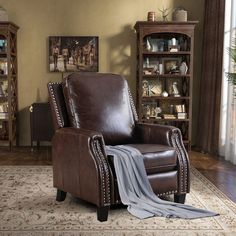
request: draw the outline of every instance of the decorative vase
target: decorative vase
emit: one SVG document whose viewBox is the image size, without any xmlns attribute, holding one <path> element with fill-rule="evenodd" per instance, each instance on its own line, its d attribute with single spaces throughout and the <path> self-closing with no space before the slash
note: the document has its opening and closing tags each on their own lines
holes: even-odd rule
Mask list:
<svg viewBox="0 0 236 236">
<path fill-rule="evenodd" d="M 154 12 L 148 12 L 147 20 L 150 21 L 156 21 L 156 13 Z"/>
<path fill-rule="evenodd" d="M 186 75 L 188 70 L 188 66 L 187 66 L 186 62 L 182 62 L 179 68 L 181 76 L 182 75 Z"/>
<path fill-rule="evenodd" d="M 178 7 L 178 9 L 177 7 L 173 13 L 173 21 L 180 21 L 178 22 L 183 21 L 187 21 L 187 12 L 184 8 L 180 7 Z"/>
<path fill-rule="evenodd" d="M 167 91 L 163 91 L 162 94 L 163 97 L 168 97 L 169 93 L 168 95 Z"/>
<path fill-rule="evenodd" d="M 163 70 L 163 64 L 160 63 L 159 66 L 159 74 L 162 75 L 164 71 Z"/>
<path fill-rule="evenodd" d="M 150 39 L 148 36 L 146 42 L 146 47 L 147 51 L 152 51 L 152 47 L 151 44 Z"/>
<path fill-rule="evenodd" d="M 4 8 L 0 6 L 0 21 L 8 21 L 8 16 L 7 12 Z"/>
</svg>

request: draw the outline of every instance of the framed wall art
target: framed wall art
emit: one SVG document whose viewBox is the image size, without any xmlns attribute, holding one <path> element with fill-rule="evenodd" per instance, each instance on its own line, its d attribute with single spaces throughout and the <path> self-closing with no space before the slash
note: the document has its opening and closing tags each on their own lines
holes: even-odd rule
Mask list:
<svg viewBox="0 0 236 236">
<path fill-rule="evenodd" d="M 49 72 L 73 72 L 78 71 L 83 72 L 81 71 L 88 72 L 98 72 L 98 64 L 99 66 L 98 59 L 99 58 L 98 51 L 98 36 L 49 36 Z"/>
</svg>

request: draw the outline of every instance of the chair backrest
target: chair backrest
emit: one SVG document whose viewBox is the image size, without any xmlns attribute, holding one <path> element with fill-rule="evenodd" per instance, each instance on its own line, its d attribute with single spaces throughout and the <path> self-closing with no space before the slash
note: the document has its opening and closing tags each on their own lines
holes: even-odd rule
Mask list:
<svg viewBox="0 0 236 236">
<path fill-rule="evenodd" d="M 57 127 L 66 126 L 69 117 L 70 126 L 97 131 L 102 133 L 104 140 L 107 145 L 113 145 L 127 143 L 132 141 L 135 124 L 137 117 L 135 108 L 132 101 L 128 86 L 127 81 L 120 76 L 120 75 L 100 73 L 73 73 L 66 78 L 62 84 L 64 100 L 65 102 L 57 106 L 66 105 L 68 117 L 62 116 L 60 120 L 61 124 L 58 123 L 58 119 L 54 119 L 57 123 Z M 62 109 L 57 109 L 56 114 L 61 116 L 60 112 Z M 53 102 L 51 103 L 54 107 Z"/>
</svg>

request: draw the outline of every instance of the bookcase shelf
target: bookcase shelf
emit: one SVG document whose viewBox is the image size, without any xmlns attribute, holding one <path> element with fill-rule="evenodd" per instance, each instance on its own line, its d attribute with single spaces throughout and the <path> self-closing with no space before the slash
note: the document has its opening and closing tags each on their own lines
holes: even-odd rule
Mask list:
<svg viewBox="0 0 236 236">
<path fill-rule="evenodd" d="M 17 115 L 18 111 L 17 88 L 17 30 L 20 28 L 12 22 L 0 22 L 0 143 L 8 143 L 10 150 L 15 140 L 17 142 Z"/>
<path fill-rule="evenodd" d="M 137 35 L 137 80 L 136 103 L 139 118 L 141 122 L 152 123 L 156 123 L 176 126 L 181 130 L 185 146 L 187 150 L 191 149 L 192 108 L 192 91 L 193 69 L 194 28 L 198 21 L 178 22 L 157 22 L 137 21 L 134 27 Z"/>
</svg>

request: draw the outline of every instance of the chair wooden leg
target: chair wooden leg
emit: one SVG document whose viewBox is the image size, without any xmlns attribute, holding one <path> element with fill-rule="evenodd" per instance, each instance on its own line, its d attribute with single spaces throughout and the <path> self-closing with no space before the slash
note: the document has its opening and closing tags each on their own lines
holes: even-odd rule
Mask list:
<svg viewBox="0 0 236 236">
<path fill-rule="evenodd" d="M 183 203 L 185 203 L 186 195 L 187 194 L 181 194 L 179 195 L 175 194 L 174 197 L 174 202 L 179 203 L 185 204 Z"/>
<path fill-rule="evenodd" d="M 57 189 L 57 192 L 56 201 L 59 201 L 60 202 L 65 200 L 67 192 L 65 192 L 61 190 Z"/>
<path fill-rule="evenodd" d="M 103 207 L 97 207 L 97 220 L 101 222 L 107 221 L 108 218 L 109 206 L 105 206 Z"/>
</svg>

